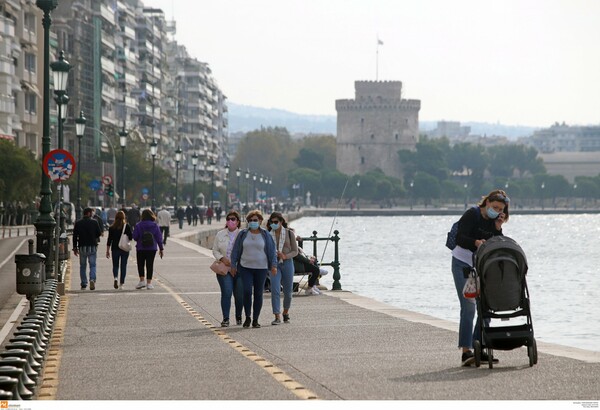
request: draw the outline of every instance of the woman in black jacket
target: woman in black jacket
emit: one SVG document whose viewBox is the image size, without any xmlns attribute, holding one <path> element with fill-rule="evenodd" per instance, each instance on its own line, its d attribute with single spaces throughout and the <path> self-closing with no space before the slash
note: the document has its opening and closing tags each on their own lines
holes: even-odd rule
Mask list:
<svg viewBox="0 0 600 410">
<path fill-rule="evenodd" d="M 461 361 L 463 366 L 470 366 L 474 361 L 474 355 L 471 349 L 474 339 L 480 339 L 480 330 L 477 323 L 473 332 L 473 324 L 476 308 L 475 299 L 468 299 L 464 297 L 463 290 L 466 280 L 463 269 L 472 267 L 474 254 L 482 243 L 493 236 L 502 235 L 502 226 L 509 218 L 509 207 L 510 199 L 503 190 L 495 190 L 482 198 L 477 205 L 467 210 L 459 220 L 456 241 L 457 245 L 452 251 L 452 271 L 460 306 L 459 338 L 458 345 L 462 350 L 462 356 Z M 489 360 L 486 355 L 482 353 L 482 362 Z"/>
<path fill-rule="evenodd" d="M 126 234 L 131 242 L 132 238 L 132 229 L 127 222 L 124 211 L 118 211 L 115 216 L 115 220 L 109 228 L 107 243 L 106 257 L 110 258 L 110 252 L 112 249 L 112 262 L 113 266 L 114 288 L 116 289 L 123 288 L 126 275 L 127 261 L 130 253 L 119 248 L 119 242 L 122 234 Z M 119 280 L 119 265 L 120 267 L 121 271 L 120 282 Z"/>
</svg>

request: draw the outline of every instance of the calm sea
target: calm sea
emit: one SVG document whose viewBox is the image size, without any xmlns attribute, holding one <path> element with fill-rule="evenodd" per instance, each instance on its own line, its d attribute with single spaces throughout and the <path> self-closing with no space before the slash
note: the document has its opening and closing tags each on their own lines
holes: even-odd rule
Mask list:
<svg viewBox="0 0 600 410">
<path fill-rule="evenodd" d="M 458 216 L 396 216 L 359 217 L 314 217 L 295 220 L 291 225 L 301 236 L 311 236 L 313 230 L 319 231 L 317 237 L 326 237 L 332 228 L 339 231 L 341 284 L 343 289 L 384 302 L 397 307 L 426 314 L 458 323 L 459 307 L 450 268 L 451 252 L 444 246 L 447 232 Z M 504 225 L 504 233 L 518 242 L 527 256 L 529 269 L 527 279 L 530 295 L 534 331 L 538 341 L 600 351 L 600 236 L 600 214 L 582 214 L 578 215 L 512 215 L 509 223 Z M 323 262 L 333 261 L 333 244 L 329 243 Z M 331 289 L 333 268 L 329 267 L 330 273 L 321 282 Z M 325 242 L 319 242 L 318 258 L 322 259 Z"/>
</svg>

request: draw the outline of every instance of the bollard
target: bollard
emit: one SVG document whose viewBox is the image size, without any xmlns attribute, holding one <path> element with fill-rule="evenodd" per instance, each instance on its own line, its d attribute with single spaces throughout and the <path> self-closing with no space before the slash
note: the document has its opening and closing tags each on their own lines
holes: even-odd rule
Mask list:
<svg viewBox="0 0 600 410">
<path fill-rule="evenodd" d="M 36 366 L 42 362 L 43 357 L 36 352 L 34 347 L 32 343 L 27 342 L 23 341 L 19 341 L 10 343 L 5 346 L 6 350 L 10 350 L 19 349 L 26 350 L 29 354 L 28 360 L 31 366 L 35 369 L 35 365 Z"/>
<path fill-rule="evenodd" d="M 14 378 L 18 380 L 16 387 L 13 391 L 13 395 L 17 395 L 23 400 L 30 400 L 33 396 L 33 392 L 28 389 L 25 385 L 23 376 L 26 376 L 23 370 L 14 366 L 0 366 L 0 375 L 8 376 Z"/>
<path fill-rule="evenodd" d="M 15 357 L 8 357 L 0 359 L 0 366 L 13 366 L 23 370 L 26 376 L 23 381 L 24 385 L 30 390 L 34 393 L 36 386 L 36 381 L 38 376 L 38 372 L 34 372 L 35 377 L 31 377 L 31 376 L 27 371 L 28 368 L 31 369 L 28 364 L 27 360 L 21 358 Z"/>
<path fill-rule="evenodd" d="M 44 349 L 37 343 L 37 339 L 35 337 L 28 335 L 12 335 L 15 337 L 10 338 L 8 342 L 13 343 L 22 341 L 31 343 L 34 347 L 34 351 L 36 352 L 43 358 L 45 354 L 45 349 Z"/>
<path fill-rule="evenodd" d="M 41 341 L 47 344 L 49 342 L 49 338 L 43 334 L 43 333 L 41 325 L 34 323 L 22 322 L 21 324 L 17 326 L 17 330 L 31 330 L 35 331 L 38 335 Z"/>
<path fill-rule="evenodd" d="M 0 375 L 0 398 L 6 400 L 21 400 L 17 393 L 18 379 L 8 376 L 4 375 Z"/>
<path fill-rule="evenodd" d="M 27 350 L 19 349 L 13 349 L 11 350 L 7 350 L 0 353 L 0 357 L 4 358 L 15 357 L 23 359 L 27 361 L 29 368 L 26 370 L 27 374 L 41 374 L 42 365 L 36 362 L 34 366 L 32 366 L 29 360 L 29 353 Z"/>
</svg>

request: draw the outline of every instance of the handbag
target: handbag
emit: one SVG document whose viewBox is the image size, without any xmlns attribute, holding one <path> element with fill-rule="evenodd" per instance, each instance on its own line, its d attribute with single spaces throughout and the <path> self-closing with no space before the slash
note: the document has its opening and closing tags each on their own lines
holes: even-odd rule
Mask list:
<svg viewBox="0 0 600 410">
<path fill-rule="evenodd" d="M 126 224 L 124 224 L 122 234 L 119 241 L 118 246 L 120 249 L 126 252 L 130 252 L 131 248 L 131 243 L 129 238 L 125 233 Z"/>
<path fill-rule="evenodd" d="M 467 279 L 467 280 L 463 288 L 463 294 L 466 299 L 475 299 L 478 295 L 479 297 L 479 290 L 480 286 L 479 281 L 479 277 L 475 278 L 472 274 Z"/>
<path fill-rule="evenodd" d="M 211 264 L 210 268 L 212 271 L 219 275 L 227 275 L 228 271 L 229 271 L 229 267 L 222 262 L 216 260 Z"/>
</svg>

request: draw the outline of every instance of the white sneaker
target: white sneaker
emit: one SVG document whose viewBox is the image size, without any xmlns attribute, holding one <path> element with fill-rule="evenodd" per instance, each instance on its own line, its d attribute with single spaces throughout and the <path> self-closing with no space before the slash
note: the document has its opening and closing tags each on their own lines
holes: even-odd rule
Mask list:
<svg viewBox="0 0 600 410">
<path fill-rule="evenodd" d="M 141 281 L 136 285 L 136 289 L 141 289 L 145 287 L 146 287 L 146 283 L 145 281 Z"/>
<path fill-rule="evenodd" d="M 324 268 L 320 267 L 319 269 L 321 277 L 322 276 L 326 276 L 328 274 L 328 270 Z"/>
<path fill-rule="evenodd" d="M 305 290 L 305 295 L 313 295 L 312 289 L 314 288 L 311 287 L 307 287 Z"/>
<path fill-rule="evenodd" d="M 316 286 L 313 286 L 311 289 L 311 293 L 314 295 L 320 295 L 321 293 Z"/>
<path fill-rule="evenodd" d="M 124 288 L 124 284 L 120 284 L 119 286 L 119 290 L 123 290 Z"/>
<path fill-rule="evenodd" d="M 150 290 L 154 289 L 154 285 L 151 283 L 147 285 L 147 289 Z"/>
</svg>

